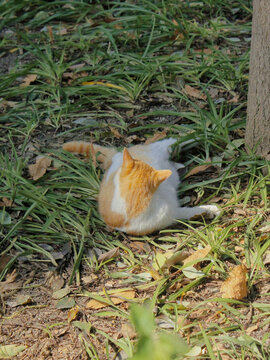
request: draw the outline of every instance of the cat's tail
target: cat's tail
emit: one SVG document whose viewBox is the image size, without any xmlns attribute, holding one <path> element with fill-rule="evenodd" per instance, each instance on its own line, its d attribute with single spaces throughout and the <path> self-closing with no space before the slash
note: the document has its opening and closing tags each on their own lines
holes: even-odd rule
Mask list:
<svg viewBox="0 0 270 360">
<path fill-rule="evenodd" d="M 75 153 L 83 155 L 87 157 L 92 157 L 97 156 L 97 160 L 101 162 L 103 165 L 104 169 L 106 169 L 110 167 L 112 161 L 112 157 L 118 152 L 115 148 L 109 147 L 109 148 L 87 142 L 79 141 L 72 141 L 63 144 L 63 149 L 69 152 Z"/>
</svg>

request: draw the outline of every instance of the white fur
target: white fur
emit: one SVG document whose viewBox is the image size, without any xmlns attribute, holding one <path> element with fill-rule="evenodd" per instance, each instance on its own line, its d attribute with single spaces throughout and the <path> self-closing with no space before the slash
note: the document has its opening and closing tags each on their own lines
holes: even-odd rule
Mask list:
<svg viewBox="0 0 270 360">
<path fill-rule="evenodd" d="M 176 222 L 177 219 L 190 219 L 197 216 L 202 215 L 212 218 L 220 213 L 219 209 L 214 205 L 207 205 L 191 208 L 183 207 L 179 207 L 177 195 L 177 191 L 180 181 L 177 170 L 179 164 L 169 161 L 171 146 L 177 140 L 169 138 L 146 146 L 141 152 L 144 161 L 157 170 L 168 169 L 172 171 L 172 175 L 160 185 L 153 196 L 148 208 L 141 214 L 129 221 L 129 225 L 119 228 L 119 230 L 129 232 L 136 232 L 141 233 L 164 228 Z M 112 210 L 118 212 L 126 217 L 126 212 L 125 201 L 120 197 L 119 182 L 119 170 L 114 177 L 115 191 L 112 203 Z M 121 167 L 123 157 L 122 153 L 118 153 L 113 156 L 111 168 L 108 171 L 106 179 L 108 179 L 110 175 Z M 139 156 L 135 157 L 140 160 Z"/>
<path fill-rule="evenodd" d="M 113 211 L 121 214 L 124 215 L 124 216 L 127 221 L 126 205 L 125 201 L 121 196 L 120 192 L 119 179 L 120 174 L 120 170 L 119 168 L 114 177 L 114 183 L 115 189 L 112 200 L 111 207 Z"/>
</svg>

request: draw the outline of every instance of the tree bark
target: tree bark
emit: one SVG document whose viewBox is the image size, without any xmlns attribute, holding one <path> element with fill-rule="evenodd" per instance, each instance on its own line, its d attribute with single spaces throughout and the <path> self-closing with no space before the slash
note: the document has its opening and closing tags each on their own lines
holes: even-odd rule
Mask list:
<svg viewBox="0 0 270 360">
<path fill-rule="evenodd" d="M 245 141 L 247 150 L 255 149 L 255 152 L 259 155 L 266 156 L 270 151 L 270 0 L 253 0 L 253 9 L 252 32 L 251 45 L 250 62 L 249 77 L 248 94 L 247 117 L 247 121 Z"/>
</svg>

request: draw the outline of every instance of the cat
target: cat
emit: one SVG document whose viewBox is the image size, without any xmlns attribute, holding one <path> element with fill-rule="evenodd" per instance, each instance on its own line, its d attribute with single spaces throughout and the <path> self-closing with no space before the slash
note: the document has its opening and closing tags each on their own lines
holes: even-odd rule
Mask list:
<svg viewBox="0 0 270 360">
<path fill-rule="evenodd" d="M 163 229 L 175 223 L 179 220 L 188 220 L 198 216 L 205 216 L 212 218 L 219 215 L 220 211 L 216 205 L 205 205 L 194 207 L 180 207 L 178 203 L 177 191 L 180 181 L 177 171 L 178 168 L 184 166 L 169 160 L 172 146 L 177 139 L 169 138 L 146 145 L 136 145 L 129 148 L 124 148 L 123 152 L 119 152 L 114 148 L 109 148 L 94 144 L 78 141 L 67 142 L 63 146 L 64 150 L 88 156 L 96 156 L 103 166 L 105 173 L 100 188 L 98 199 L 98 206 L 101 217 L 110 228 L 116 229 L 132 235 L 139 236 L 149 234 L 157 230 Z"/>
</svg>

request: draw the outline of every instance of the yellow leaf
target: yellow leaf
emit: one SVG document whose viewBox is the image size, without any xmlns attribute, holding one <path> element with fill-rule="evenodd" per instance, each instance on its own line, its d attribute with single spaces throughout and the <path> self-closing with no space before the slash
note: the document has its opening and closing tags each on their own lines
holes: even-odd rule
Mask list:
<svg viewBox="0 0 270 360">
<path fill-rule="evenodd" d="M 113 88 L 121 90 L 125 90 L 126 89 L 121 86 L 116 85 L 108 82 L 96 81 L 91 81 L 89 82 L 82 82 L 82 85 L 99 85 Z"/>
<path fill-rule="evenodd" d="M 110 299 L 115 305 L 120 304 L 129 300 L 135 298 L 135 291 L 133 290 L 123 290 L 125 291 L 121 291 L 114 294 L 109 295 L 110 297 Z M 86 304 L 86 308 L 89 308 L 97 310 L 102 308 L 105 307 L 109 306 L 107 302 L 104 302 L 93 299 L 92 299 Z"/>
<path fill-rule="evenodd" d="M 36 163 L 28 166 L 30 175 L 33 179 L 34 180 L 36 180 L 40 178 L 45 174 L 47 169 L 51 164 L 51 159 L 50 159 L 46 157 L 42 157 L 38 159 L 37 159 Z"/>
<path fill-rule="evenodd" d="M 225 280 L 221 286 L 220 291 L 222 295 L 222 298 L 226 298 L 240 300 L 246 297 L 247 295 L 247 287 L 246 276 L 247 270 L 246 265 L 242 264 L 237 266 L 229 273 L 229 277 Z"/>
<path fill-rule="evenodd" d="M 210 247 L 209 245 L 204 248 L 196 251 L 185 259 L 183 261 L 184 265 L 185 264 L 193 262 L 197 262 L 196 263 L 203 260 L 208 254 L 211 250 L 211 245 Z"/>
<path fill-rule="evenodd" d="M 68 313 L 67 318 L 69 323 L 74 320 L 75 320 L 79 311 L 79 306 L 76 305 L 76 306 L 69 310 Z"/>
</svg>

